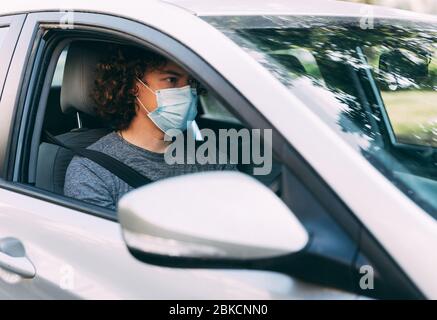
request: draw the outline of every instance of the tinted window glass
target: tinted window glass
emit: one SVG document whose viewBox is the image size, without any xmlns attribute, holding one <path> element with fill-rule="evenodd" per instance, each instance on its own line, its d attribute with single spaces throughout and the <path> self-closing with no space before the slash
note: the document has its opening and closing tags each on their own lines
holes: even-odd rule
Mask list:
<svg viewBox="0 0 437 320">
<path fill-rule="evenodd" d="M 437 122 L 437 63 L 436 59 L 437 37 L 437 28 L 435 24 L 375 20 L 373 29 L 362 29 L 358 19 L 335 18 L 274 16 L 234 16 L 230 17 L 207 17 L 203 18 L 223 32 L 264 66 L 344 139 L 421 207 L 436 216 L 437 210 Z"/>
</svg>

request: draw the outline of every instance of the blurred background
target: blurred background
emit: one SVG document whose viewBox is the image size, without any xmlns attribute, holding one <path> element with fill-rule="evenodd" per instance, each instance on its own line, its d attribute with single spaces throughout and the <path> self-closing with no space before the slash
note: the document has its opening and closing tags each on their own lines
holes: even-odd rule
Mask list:
<svg viewBox="0 0 437 320">
<path fill-rule="evenodd" d="M 391 7 L 402 9 L 410 10 L 419 12 L 433 14 L 437 14 L 437 0 L 342 0 L 345 1 L 356 2 L 360 3 L 373 4 Z"/>
</svg>

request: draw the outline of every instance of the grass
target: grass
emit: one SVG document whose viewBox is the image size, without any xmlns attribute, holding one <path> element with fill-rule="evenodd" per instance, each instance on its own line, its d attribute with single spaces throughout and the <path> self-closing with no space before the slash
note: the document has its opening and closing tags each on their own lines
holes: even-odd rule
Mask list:
<svg viewBox="0 0 437 320">
<path fill-rule="evenodd" d="M 399 142 L 431 146 L 437 147 L 437 91 L 419 91 L 409 90 L 411 91 L 382 92 L 382 96 L 392 125 L 397 138 Z"/>
</svg>

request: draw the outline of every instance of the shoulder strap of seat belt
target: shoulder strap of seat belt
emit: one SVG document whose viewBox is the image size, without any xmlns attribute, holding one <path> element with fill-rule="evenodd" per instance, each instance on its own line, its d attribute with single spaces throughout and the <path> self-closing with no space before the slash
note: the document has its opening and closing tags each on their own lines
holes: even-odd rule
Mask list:
<svg viewBox="0 0 437 320">
<path fill-rule="evenodd" d="M 124 181 L 133 188 L 138 188 L 153 181 L 129 166 L 118 160 L 104 153 L 94 150 L 76 147 L 65 144 L 58 139 L 47 131 L 45 129 L 44 133 L 48 141 L 54 144 L 69 150 L 75 154 L 88 159 L 98 164 L 112 173 Z"/>
</svg>

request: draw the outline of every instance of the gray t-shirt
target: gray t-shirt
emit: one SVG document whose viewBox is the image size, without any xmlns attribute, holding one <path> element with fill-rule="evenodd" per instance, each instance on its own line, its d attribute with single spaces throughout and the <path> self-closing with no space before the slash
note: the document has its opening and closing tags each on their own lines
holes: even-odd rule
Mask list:
<svg viewBox="0 0 437 320">
<path fill-rule="evenodd" d="M 141 173 L 153 181 L 173 176 L 189 173 L 214 170 L 236 170 L 236 166 L 231 164 L 167 164 L 164 158 L 164 154 L 152 152 L 131 144 L 122 138 L 115 132 L 111 132 L 87 148 L 102 152 L 115 158 Z M 100 206 L 115 210 L 117 203 L 122 196 L 133 189 L 132 187 L 106 169 L 86 158 L 75 156 L 70 163 L 67 169 L 65 178 L 64 195 L 81 200 Z"/>
</svg>

